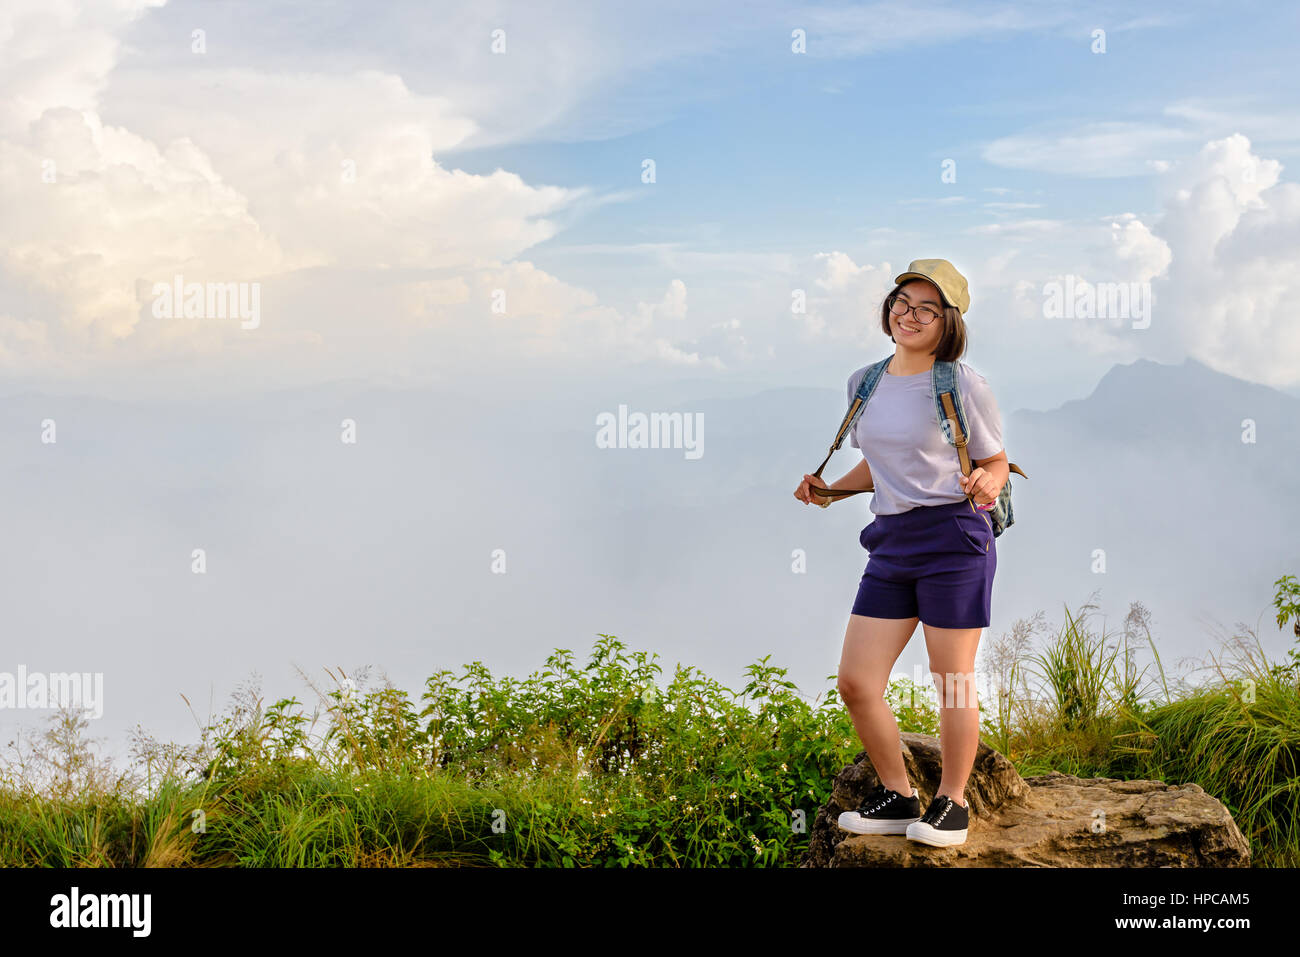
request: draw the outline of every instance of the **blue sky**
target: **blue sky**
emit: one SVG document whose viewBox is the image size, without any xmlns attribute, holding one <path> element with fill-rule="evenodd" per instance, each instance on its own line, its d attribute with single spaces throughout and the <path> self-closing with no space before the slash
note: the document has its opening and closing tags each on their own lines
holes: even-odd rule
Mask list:
<svg viewBox="0 0 1300 957">
<path fill-rule="evenodd" d="M 972 288 L 970 361 L 1004 389 L 1009 406 L 1048 407 L 1082 392 L 1114 362 L 1195 356 L 1225 373 L 1295 389 L 1300 343 L 1284 303 L 1300 291 L 1300 256 L 1290 163 L 1297 152 L 1296 9 L 1272 4 L 879 3 L 806 6 L 665 3 L 649 7 L 388 4 L 359 14 L 354 5 L 139 3 L 76 6 L 60 20 L 34 2 L 17 6 L 0 136 L 11 173 L 9 253 L 0 262 L 0 368 L 29 388 L 121 393 L 294 387 L 339 379 L 472 387 L 486 374 L 509 370 L 544 381 L 665 381 L 684 375 L 767 384 L 836 383 L 892 347 L 869 320 L 892 276 L 914 258 L 947 257 L 966 273 Z M 269 316 L 255 333 L 226 323 L 150 320 L 148 289 L 186 268 L 194 280 L 261 282 Z M 1104 322 L 1044 323 L 1043 286 L 1070 274 L 1096 282 L 1150 282 L 1160 318 L 1142 333 Z M 60 177 L 42 190 L 28 187 L 50 161 Z M 493 290 L 505 291 L 509 317 L 491 313 Z M 809 314 L 790 314 L 795 290 L 809 295 Z M 640 183 L 642 159 L 655 160 L 656 183 Z M 793 29 L 806 30 L 807 53 L 791 52 Z M 940 181 L 945 159 L 956 162 L 956 182 Z M 1093 52 L 1093 29 L 1105 29 L 1105 53 Z M 494 30 L 504 30 L 505 53 L 492 52 Z M 340 183 L 340 165 L 353 164 L 356 181 Z"/>
</svg>

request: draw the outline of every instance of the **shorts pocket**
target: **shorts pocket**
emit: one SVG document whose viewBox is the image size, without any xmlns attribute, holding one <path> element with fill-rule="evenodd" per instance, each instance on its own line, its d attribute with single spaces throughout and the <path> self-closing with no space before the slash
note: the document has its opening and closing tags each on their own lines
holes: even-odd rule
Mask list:
<svg viewBox="0 0 1300 957">
<path fill-rule="evenodd" d="M 861 546 L 869 552 L 873 551 L 879 543 L 880 535 L 880 531 L 877 521 L 874 520 L 861 531 L 859 540 Z"/>
<path fill-rule="evenodd" d="M 953 516 L 952 520 L 957 527 L 959 540 L 963 547 L 973 553 L 983 555 L 988 553 L 993 536 L 991 525 L 985 512 L 981 511 L 975 514 L 964 514 Z"/>
</svg>

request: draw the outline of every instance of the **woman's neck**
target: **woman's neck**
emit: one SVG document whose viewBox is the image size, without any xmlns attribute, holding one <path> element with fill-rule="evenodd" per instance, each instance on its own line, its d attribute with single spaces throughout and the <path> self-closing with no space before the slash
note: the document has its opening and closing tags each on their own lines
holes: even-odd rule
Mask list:
<svg viewBox="0 0 1300 957">
<path fill-rule="evenodd" d="M 927 371 L 932 368 L 935 358 L 933 354 L 921 355 L 898 348 L 886 370 L 890 375 L 903 376 L 918 374 Z"/>
</svg>

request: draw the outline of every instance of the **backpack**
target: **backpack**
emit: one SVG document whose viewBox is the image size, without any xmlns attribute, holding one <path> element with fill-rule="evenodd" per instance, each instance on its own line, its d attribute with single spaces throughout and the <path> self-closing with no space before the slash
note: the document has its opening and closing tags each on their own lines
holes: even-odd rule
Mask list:
<svg viewBox="0 0 1300 957">
<path fill-rule="evenodd" d="M 946 441 L 957 448 L 963 475 L 970 475 L 972 463 L 966 449 L 968 428 L 957 383 L 958 368 L 955 362 L 935 360 L 932 367 L 931 393 L 935 400 L 938 423 Z M 868 367 L 850 405 L 829 453 L 813 475 L 818 478 L 833 453 L 841 447 L 845 437 L 854 426 L 891 358 L 892 354 Z M 1014 523 L 1011 495 L 1012 485 L 1009 475 L 993 507 L 988 512 L 995 538 Z M 817 496 L 837 498 L 874 490 L 870 488 L 851 490 L 824 489 L 816 492 Z M 1026 474 L 1015 464 L 1008 462 L 1009 470 L 1027 478 Z M 972 495 L 966 496 L 974 506 Z"/>
</svg>

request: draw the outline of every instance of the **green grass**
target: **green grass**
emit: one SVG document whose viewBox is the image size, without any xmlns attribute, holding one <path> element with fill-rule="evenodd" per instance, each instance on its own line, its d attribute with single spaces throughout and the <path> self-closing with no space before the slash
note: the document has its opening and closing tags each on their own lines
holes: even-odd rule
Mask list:
<svg viewBox="0 0 1300 957">
<path fill-rule="evenodd" d="M 430 677 L 417 701 L 392 686 L 360 690 L 340 676 L 310 715 L 293 697 L 264 707 L 255 690 L 245 689 L 192 747 L 138 738 L 132 771 L 119 775 L 95 759 L 82 714 L 61 712 L 34 747 L 0 769 L 0 867 L 270 866 L 275 867 L 610 867 L 793 866 L 801 859 L 816 809 L 827 801 L 832 780 L 861 749 L 835 688 L 810 701 L 765 657 L 748 667 L 746 687 L 735 692 L 681 665 L 665 683 L 654 657 L 603 634 L 583 667 L 563 648 L 527 679 L 495 678 L 477 661 L 457 677 L 445 670 Z M 1257 866 L 1298 865 L 1300 659 L 1274 665 L 1243 635 L 1233 636 L 1233 660 L 1213 663 L 1203 681 L 1170 681 L 1158 657 L 1139 672 L 1132 643 L 1141 632 L 1153 653 L 1145 609 L 1135 602 L 1121 642 L 1091 631 L 1086 608 L 1033 648 L 1042 613 L 981 649 L 980 673 L 996 678 L 992 693 L 981 687 L 982 737 L 1028 776 L 1045 772 L 1196 783 L 1226 804 L 1250 841 Z M 900 730 L 939 733 L 933 696 L 900 678 L 889 686 Z M 1279 596 L 1279 626 L 1298 610 Z"/>
</svg>

